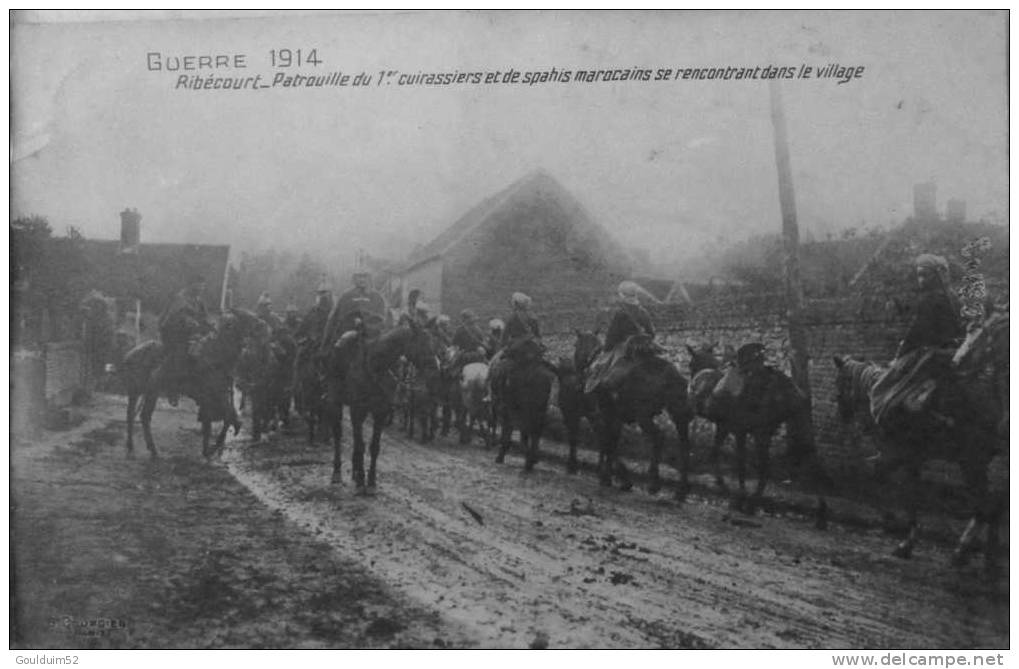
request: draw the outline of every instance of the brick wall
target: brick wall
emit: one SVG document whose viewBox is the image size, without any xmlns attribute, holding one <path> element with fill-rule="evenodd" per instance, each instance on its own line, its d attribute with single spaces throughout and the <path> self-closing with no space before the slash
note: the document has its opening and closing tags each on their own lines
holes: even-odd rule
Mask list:
<svg viewBox="0 0 1019 669">
<path fill-rule="evenodd" d="M 889 361 L 893 356 L 907 322 L 881 300 L 858 298 L 808 301 L 804 312 L 809 358 L 808 368 L 813 402 L 813 420 L 820 454 L 829 470 L 861 472 L 864 457 L 873 453 L 875 448 L 869 437 L 862 436 L 854 426 L 843 425 L 838 416 L 835 401 L 835 368 L 831 358 L 835 355 L 849 355 L 882 363 Z M 755 340 L 766 344 L 769 363 L 789 373 L 790 352 L 782 297 L 774 295 L 741 297 L 725 296 L 692 305 L 662 305 L 649 307 L 661 341 L 669 350 L 669 357 L 685 375 L 688 369 L 690 357 L 684 345 L 710 342 L 735 348 Z M 592 330 L 599 326 L 604 333 L 607 311 L 575 309 L 567 311 L 541 313 L 539 317 L 551 357 L 572 356 L 576 329 Z M 931 466 L 950 479 L 958 479 L 956 467 L 936 465 Z M 1007 474 L 1007 462 L 998 462 L 993 467 L 992 476 L 999 479 Z"/>
</svg>

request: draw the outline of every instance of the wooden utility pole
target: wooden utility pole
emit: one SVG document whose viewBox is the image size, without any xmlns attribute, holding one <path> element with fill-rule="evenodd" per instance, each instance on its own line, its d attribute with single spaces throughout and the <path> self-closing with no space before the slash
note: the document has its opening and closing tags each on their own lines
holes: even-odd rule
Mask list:
<svg viewBox="0 0 1019 669">
<path fill-rule="evenodd" d="M 806 335 L 802 322 L 803 294 L 799 265 L 799 238 L 786 126 L 781 93 L 778 82 L 774 79 L 769 81 L 772 121 L 774 128 L 774 138 L 784 245 L 784 267 L 788 329 L 791 354 L 791 371 L 793 380 L 806 395 L 808 403 L 812 402 L 808 370 L 808 359 Z"/>
</svg>

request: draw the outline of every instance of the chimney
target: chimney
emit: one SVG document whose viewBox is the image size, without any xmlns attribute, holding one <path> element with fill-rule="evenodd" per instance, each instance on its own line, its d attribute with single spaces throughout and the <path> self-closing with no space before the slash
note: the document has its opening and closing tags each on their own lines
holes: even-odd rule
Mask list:
<svg viewBox="0 0 1019 669">
<path fill-rule="evenodd" d="M 951 223 L 963 224 L 966 220 L 966 201 L 959 199 L 949 199 L 946 205 L 946 218 Z"/>
<path fill-rule="evenodd" d="M 135 209 L 126 209 L 120 213 L 121 221 L 121 231 L 120 248 L 121 252 L 136 252 L 140 243 L 140 228 L 141 214 Z"/>
<path fill-rule="evenodd" d="M 936 199 L 936 184 L 933 182 L 927 182 L 914 185 L 914 217 L 919 220 L 933 221 L 937 218 Z"/>
</svg>

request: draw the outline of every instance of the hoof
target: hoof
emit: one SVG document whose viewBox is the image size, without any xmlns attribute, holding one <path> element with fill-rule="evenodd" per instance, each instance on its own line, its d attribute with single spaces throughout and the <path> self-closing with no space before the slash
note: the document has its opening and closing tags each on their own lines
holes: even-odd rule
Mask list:
<svg viewBox="0 0 1019 669">
<path fill-rule="evenodd" d="M 606 476 L 604 475 L 599 478 L 599 484 L 604 487 L 612 487 L 612 480 L 611 476 Z"/>
<path fill-rule="evenodd" d="M 688 496 L 689 492 L 688 486 L 681 485 L 676 489 L 674 497 L 675 501 L 681 503 L 685 502 Z"/>
<path fill-rule="evenodd" d="M 496 456 L 495 461 L 498 464 L 503 464 L 504 462 L 505 456 L 502 452 Z"/>
<path fill-rule="evenodd" d="M 134 460 L 136 456 L 135 457 L 135 452 L 132 450 L 128 450 L 126 453 L 126 458 L 130 460 Z"/>
<path fill-rule="evenodd" d="M 647 491 L 651 495 L 657 495 L 661 490 L 662 486 L 660 481 L 656 479 L 648 486 Z"/>
<path fill-rule="evenodd" d="M 627 480 L 620 484 L 620 492 L 630 492 L 633 487 L 633 483 Z"/>
<path fill-rule="evenodd" d="M 912 547 L 905 544 L 900 544 L 893 550 L 892 555 L 901 559 L 910 559 L 912 556 Z"/>
<path fill-rule="evenodd" d="M 569 461 L 566 466 L 566 473 L 570 475 L 576 475 L 579 471 L 579 464 L 575 461 Z"/>
<path fill-rule="evenodd" d="M 342 476 L 340 471 L 334 471 L 331 477 L 330 483 L 333 485 L 342 485 Z"/>
<path fill-rule="evenodd" d="M 716 479 L 715 484 L 716 490 L 722 493 L 728 494 L 729 488 L 723 479 Z"/>
</svg>

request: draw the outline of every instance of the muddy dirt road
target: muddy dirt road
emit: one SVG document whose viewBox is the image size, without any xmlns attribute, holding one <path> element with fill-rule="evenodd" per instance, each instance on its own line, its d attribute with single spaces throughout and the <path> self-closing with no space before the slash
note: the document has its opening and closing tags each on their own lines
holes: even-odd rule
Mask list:
<svg viewBox="0 0 1019 669">
<path fill-rule="evenodd" d="M 567 476 L 558 465 L 546 462 L 525 476 L 519 454 L 512 452 L 503 466 L 493 464 L 494 452 L 444 441 L 426 446 L 410 442 L 393 429 L 384 439 L 377 495 L 357 497 L 349 479 L 349 447 L 345 453 L 345 484 L 330 486 L 331 448 L 306 445 L 302 436 L 279 436 L 255 445 L 243 437 L 232 441 L 219 463 L 203 464 L 196 433 L 181 430 L 185 417 L 159 411 L 162 448 L 197 477 L 182 503 L 207 549 L 219 556 L 205 577 L 227 567 L 230 574 L 273 558 L 288 565 L 231 585 L 246 598 L 260 602 L 268 588 L 278 597 L 282 588 L 272 578 L 290 578 L 323 592 L 335 587 L 337 568 L 349 571 L 342 584 L 371 583 L 374 601 L 336 646 L 364 644 L 428 647 L 440 636 L 443 645 L 487 647 L 615 648 L 999 648 L 1008 646 L 1008 575 L 990 583 L 976 567 L 956 572 L 947 567 L 949 547 L 926 543 L 908 563 L 889 556 L 890 538 L 878 531 L 834 525 L 826 532 L 815 530 L 811 519 L 790 514 L 733 517 L 720 497 L 696 494 L 682 506 L 667 496 L 602 489 L 591 475 Z M 310 597 L 302 602 L 289 602 L 273 619 L 292 630 L 269 637 L 269 646 L 331 645 L 298 615 L 302 605 L 316 621 L 324 618 Z M 317 559 L 344 566 L 311 573 L 288 557 L 297 550 L 259 541 L 238 544 L 245 522 L 261 528 L 270 520 L 297 545 L 313 546 Z M 231 487 L 227 472 L 248 490 L 236 493 L 251 507 L 244 513 L 202 486 Z M 112 470 L 143 466 L 123 460 L 120 445 L 99 449 Z M 172 485 L 171 471 L 152 474 L 147 485 Z M 390 636 L 368 635 L 373 620 L 381 619 Z M 325 614 L 325 619 L 357 620 L 350 611 Z M 251 639 L 241 635 L 226 643 L 244 647 Z M 178 596 L 173 587 L 160 590 L 155 596 Z M 173 419 L 181 445 L 172 446 Z M 203 637 L 202 647 L 220 645 Z"/>
</svg>

